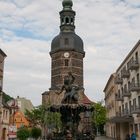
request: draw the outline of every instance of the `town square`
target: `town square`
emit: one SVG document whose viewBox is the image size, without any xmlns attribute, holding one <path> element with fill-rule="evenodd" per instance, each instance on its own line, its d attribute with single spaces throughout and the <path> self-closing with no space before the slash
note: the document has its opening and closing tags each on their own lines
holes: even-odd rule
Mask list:
<svg viewBox="0 0 140 140">
<path fill-rule="evenodd" d="M 140 20 L 140 4 L 139 0 L 106 0 L 88 0 L 84 1 L 76 0 L 52 0 L 0 0 L 0 93 L 0 140 L 140 140 L 140 39 L 140 34 L 139 30 Z"/>
</svg>

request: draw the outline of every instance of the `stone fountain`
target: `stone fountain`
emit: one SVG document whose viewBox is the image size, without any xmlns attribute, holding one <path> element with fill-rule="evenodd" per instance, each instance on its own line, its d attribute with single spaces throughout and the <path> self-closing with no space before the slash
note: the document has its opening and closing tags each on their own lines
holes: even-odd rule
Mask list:
<svg viewBox="0 0 140 140">
<path fill-rule="evenodd" d="M 60 112 L 61 116 L 61 118 L 63 129 L 63 139 L 70 140 L 83 140 L 78 137 L 79 134 L 79 130 L 78 128 L 80 124 L 81 118 L 80 114 L 83 113 L 85 114 L 87 112 L 93 112 L 94 108 L 89 105 L 87 105 L 80 103 L 79 102 L 79 98 L 80 88 L 78 86 L 74 85 L 74 81 L 75 79 L 71 72 L 69 72 L 64 78 L 64 84 L 59 92 L 55 94 L 61 95 L 59 94 L 64 93 L 63 96 L 62 100 L 60 105 L 52 105 L 49 107 L 49 111 L 54 112 Z M 89 139 L 83 139 L 86 140 L 91 140 Z M 58 139 L 60 140 L 60 138 Z"/>
</svg>

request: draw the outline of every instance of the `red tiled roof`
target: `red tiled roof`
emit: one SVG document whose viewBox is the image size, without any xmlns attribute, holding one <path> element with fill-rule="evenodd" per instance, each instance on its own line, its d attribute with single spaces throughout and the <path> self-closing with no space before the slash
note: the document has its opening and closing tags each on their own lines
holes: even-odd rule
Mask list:
<svg viewBox="0 0 140 140">
<path fill-rule="evenodd" d="M 85 94 L 83 94 L 83 98 L 82 103 L 85 104 L 93 104 L 96 103 L 90 100 L 89 99 Z"/>
</svg>

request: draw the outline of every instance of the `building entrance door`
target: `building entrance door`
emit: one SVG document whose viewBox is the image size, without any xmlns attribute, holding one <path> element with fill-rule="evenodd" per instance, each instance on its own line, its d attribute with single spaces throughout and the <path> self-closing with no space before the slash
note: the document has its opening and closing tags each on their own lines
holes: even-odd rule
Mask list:
<svg viewBox="0 0 140 140">
<path fill-rule="evenodd" d="M 2 131 L 2 140 L 6 140 L 6 128 L 3 128 Z"/>
<path fill-rule="evenodd" d="M 120 140 L 120 123 L 117 123 L 116 126 L 116 140 Z"/>
</svg>

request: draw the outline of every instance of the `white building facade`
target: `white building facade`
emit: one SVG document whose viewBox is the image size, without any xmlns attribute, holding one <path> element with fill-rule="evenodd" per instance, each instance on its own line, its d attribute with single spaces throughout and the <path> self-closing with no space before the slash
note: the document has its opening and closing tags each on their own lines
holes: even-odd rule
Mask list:
<svg viewBox="0 0 140 140">
<path fill-rule="evenodd" d="M 130 52 L 124 60 L 116 71 L 115 76 L 116 74 L 115 81 L 116 90 L 114 103 L 116 106 L 116 111 L 115 116 L 110 118 L 109 121 L 113 123 L 115 125 L 116 129 L 115 131 L 116 137 L 119 140 L 124 140 L 127 134 L 129 134 L 131 135 L 133 131 L 136 135 L 138 140 L 140 139 L 140 41 L 138 41 L 138 42 Z M 108 101 L 105 103 L 108 104 Z"/>
</svg>

